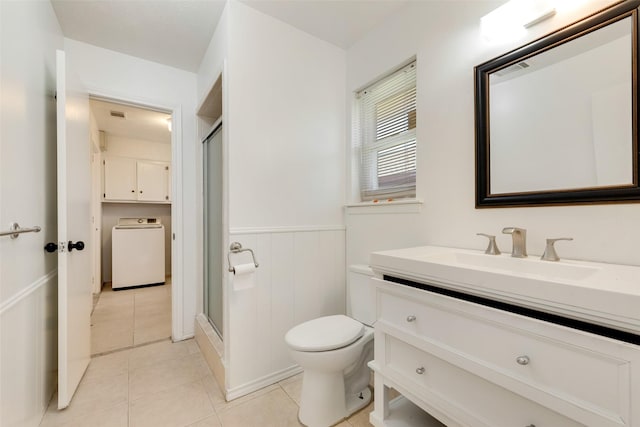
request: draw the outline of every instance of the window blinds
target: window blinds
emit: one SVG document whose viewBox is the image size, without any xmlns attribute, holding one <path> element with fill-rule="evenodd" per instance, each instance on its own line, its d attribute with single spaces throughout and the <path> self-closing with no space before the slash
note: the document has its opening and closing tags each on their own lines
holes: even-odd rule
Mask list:
<svg viewBox="0 0 640 427">
<path fill-rule="evenodd" d="M 384 198 L 415 197 L 416 161 L 416 63 L 413 62 L 400 70 L 368 87 L 357 94 L 360 115 L 357 123 L 361 156 L 360 169 L 360 183 L 361 197 L 363 201 Z"/>
</svg>

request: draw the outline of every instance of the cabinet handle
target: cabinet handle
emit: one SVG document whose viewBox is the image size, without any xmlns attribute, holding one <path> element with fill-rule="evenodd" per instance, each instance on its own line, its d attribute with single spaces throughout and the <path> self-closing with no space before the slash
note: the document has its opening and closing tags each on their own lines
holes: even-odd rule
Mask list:
<svg viewBox="0 0 640 427">
<path fill-rule="evenodd" d="M 425 373 L 425 369 L 424 367 L 420 367 L 416 369 L 416 373 L 420 375 L 424 374 Z"/>
<path fill-rule="evenodd" d="M 135 193 L 135 190 L 131 190 L 132 193 Z"/>
<path fill-rule="evenodd" d="M 144 191 L 140 190 L 140 194 L 144 193 L 142 192 Z"/>
<path fill-rule="evenodd" d="M 516 358 L 516 362 L 520 365 L 524 366 L 529 364 L 530 363 L 530 359 L 528 356 L 524 355 L 525 356 L 520 356 Z M 529 427 L 528 425 L 527 427 Z"/>
<path fill-rule="evenodd" d="M 407 315 L 406 321 L 409 322 L 414 322 L 416 320 L 416 316 L 414 315 L 409 315 L 408 317 Z"/>
<path fill-rule="evenodd" d="M 529 424 L 531 425 L 525 426 L 528 427 L 537 427 L 533 424 Z"/>
</svg>

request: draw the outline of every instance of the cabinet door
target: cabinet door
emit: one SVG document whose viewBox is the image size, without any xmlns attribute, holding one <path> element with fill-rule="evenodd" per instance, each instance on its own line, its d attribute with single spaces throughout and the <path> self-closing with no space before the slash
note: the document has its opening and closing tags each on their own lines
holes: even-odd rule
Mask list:
<svg viewBox="0 0 640 427">
<path fill-rule="evenodd" d="M 136 163 L 135 159 L 119 157 L 107 157 L 104 161 L 104 200 L 137 200 L 136 187 Z"/>
<path fill-rule="evenodd" d="M 168 164 L 159 162 L 137 161 L 137 187 L 138 195 L 137 199 L 140 201 L 146 201 L 163 202 L 167 201 L 168 196 L 167 181 L 166 177 Z"/>
</svg>

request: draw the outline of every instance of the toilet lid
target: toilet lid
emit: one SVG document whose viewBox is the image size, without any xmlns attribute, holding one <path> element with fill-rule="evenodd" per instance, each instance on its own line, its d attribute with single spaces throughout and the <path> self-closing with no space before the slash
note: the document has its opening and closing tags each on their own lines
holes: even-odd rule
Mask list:
<svg viewBox="0 0 640 427">
<path fill-rule="evenodd" d="M 285 340 L 289 347 L 295 350 L 309 352 L 316 352 L 332 350 L 346 346 L 352 343 L 362 336 L 364 332 L 364 328 L 363 324 L 349 317 L 342 315 L 335 315 L 318 318 L 308 321 L 296 326 L 287 332 Z"/>
</svg>

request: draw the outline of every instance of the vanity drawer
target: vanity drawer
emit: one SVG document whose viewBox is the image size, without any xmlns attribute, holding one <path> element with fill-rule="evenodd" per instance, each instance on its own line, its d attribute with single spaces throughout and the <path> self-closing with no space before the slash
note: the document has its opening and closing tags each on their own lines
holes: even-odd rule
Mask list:
<svg viewBox="0 0 640 427">
<path fill-rule="evenodd" d="M 533 426 L 538 427 L 577 427 L 583 425 L 509 391 L 431 354 L 423 351 L 389 335 L 382 335 L 385 351 L 385 361 L 382 374 L 393 380 L 406 385 L 407 391 L 417 396 L 430 397 L 439 402 L 448 413 L 456 415 L 461 425 L 491 427 Z"/>
<path fill-rule="evenodd" d="M 534 401 L 588 425 L 607 426 L 630 426 L 631 372 L 629 360 L 620 355 L 628 354 L 629 345 L 609 339 L 534 319 L 425 291 L 410 288 L 406 290 L 394 284 L 378 287 L 378 318 L 411 337 L 428 343 L 437 355 L 462 368 Z"/>
</svg>

